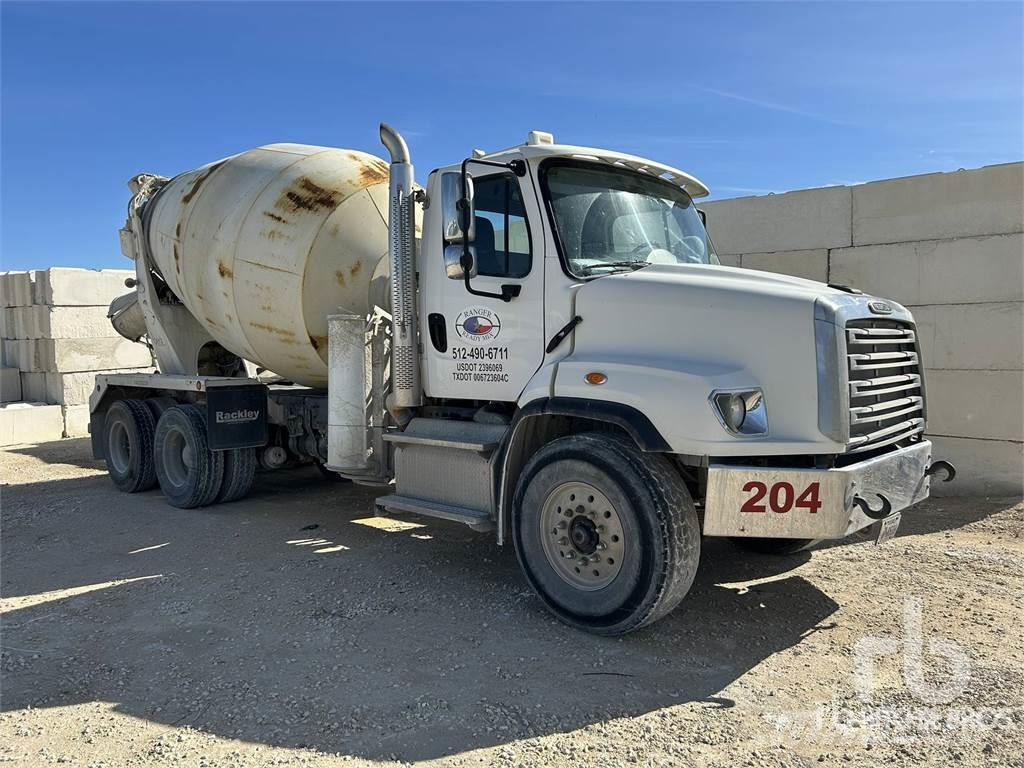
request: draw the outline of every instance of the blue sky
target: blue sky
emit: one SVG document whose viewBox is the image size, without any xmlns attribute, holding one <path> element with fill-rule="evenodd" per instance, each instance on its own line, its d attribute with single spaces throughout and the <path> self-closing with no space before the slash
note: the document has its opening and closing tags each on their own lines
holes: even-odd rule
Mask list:
<svg viewBox="0 0 1024 768">
<path fill-rule="evenodd" d="M 2 269 L 56 266 L 128 267 L 116 237 L 129 195 L 124 181 L 140 170 L 171 175 L 259 144 L 287 141 L 357 148 L 381 155 L 375 125 L 385 119 L 407 133 L 421 181 L 431 168 L 461 159 L 474 147 L 493 149 L 521 142 L 530 129 L 550 130 L 564 143 L 603 146 L 651 157 L 694 173 L 712 188 L 714 197 L 728 197 L 1008 162 L 1024 158 L 1023 4 L 889 3 L 835 4 L 412 4 L 2 3 L 2 137 Z"/>
</svg>

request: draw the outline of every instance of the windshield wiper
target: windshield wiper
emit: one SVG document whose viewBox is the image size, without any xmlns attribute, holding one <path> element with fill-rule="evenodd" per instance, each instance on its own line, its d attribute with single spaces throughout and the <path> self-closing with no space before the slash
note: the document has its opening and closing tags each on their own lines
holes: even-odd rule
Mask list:
<svg viewBox="0 0 1024 768">
<path fill-rule="evenodd" d="M 646 261 L 614 261 L 590 265 L 583 268 L 584 274 L 590 274 L 593 270 L 605 268 L 618 268 L 622 267 L 634 270 L 649 266 L 651 264 Z"/>
</svg>

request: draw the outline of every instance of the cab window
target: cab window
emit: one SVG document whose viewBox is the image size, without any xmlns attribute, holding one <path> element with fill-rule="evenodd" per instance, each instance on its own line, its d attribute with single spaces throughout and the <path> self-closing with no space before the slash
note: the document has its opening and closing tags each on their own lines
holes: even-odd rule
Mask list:
<svg viewBox="0 0 1024 768">
<path fill-rule="evenodd" d="M 475 237 L 474 244 L 478 274 L 486 276 L 518 278 L 528 274 L 531 267 L 531 242 L 521 190 L 517 178 L 510 173 L 474 179 Z"/>
</svg>

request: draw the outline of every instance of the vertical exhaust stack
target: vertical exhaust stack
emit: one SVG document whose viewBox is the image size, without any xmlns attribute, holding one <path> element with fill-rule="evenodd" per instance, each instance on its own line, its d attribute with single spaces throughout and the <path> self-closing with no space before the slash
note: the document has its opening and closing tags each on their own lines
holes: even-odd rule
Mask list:
<svg viewBox="0 0 1024 768">
<path fill-rule="evenodd" d="M 392 315 L 392 382 L 391 403 L 397 407 L 415 407 L 422 404 L 422 390 L 419 367 L 414 252 L 414 172 L 407 145 L 403 137 L 389 125 L 381 122 L 380 129 L 381 141 L 390 153 L 389 224 L 389 260 L 391 281 Z"/>
</svg>

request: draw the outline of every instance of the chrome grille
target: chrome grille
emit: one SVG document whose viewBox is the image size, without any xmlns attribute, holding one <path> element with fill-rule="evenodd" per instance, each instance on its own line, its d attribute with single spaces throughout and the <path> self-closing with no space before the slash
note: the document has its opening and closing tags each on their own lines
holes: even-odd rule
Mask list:
<svg viewBox="0 0 1024 768">
<path fill-rule="evenodd" d="M 846 327 L 847 360 L 849 388 L 849 452 L 854 453 L 872 450 L 904 441 L 924 431 L 925 405 L 918 345 L 914 327 L 898 321 L 877 319 L 851 320 Z"/>
</svg>

